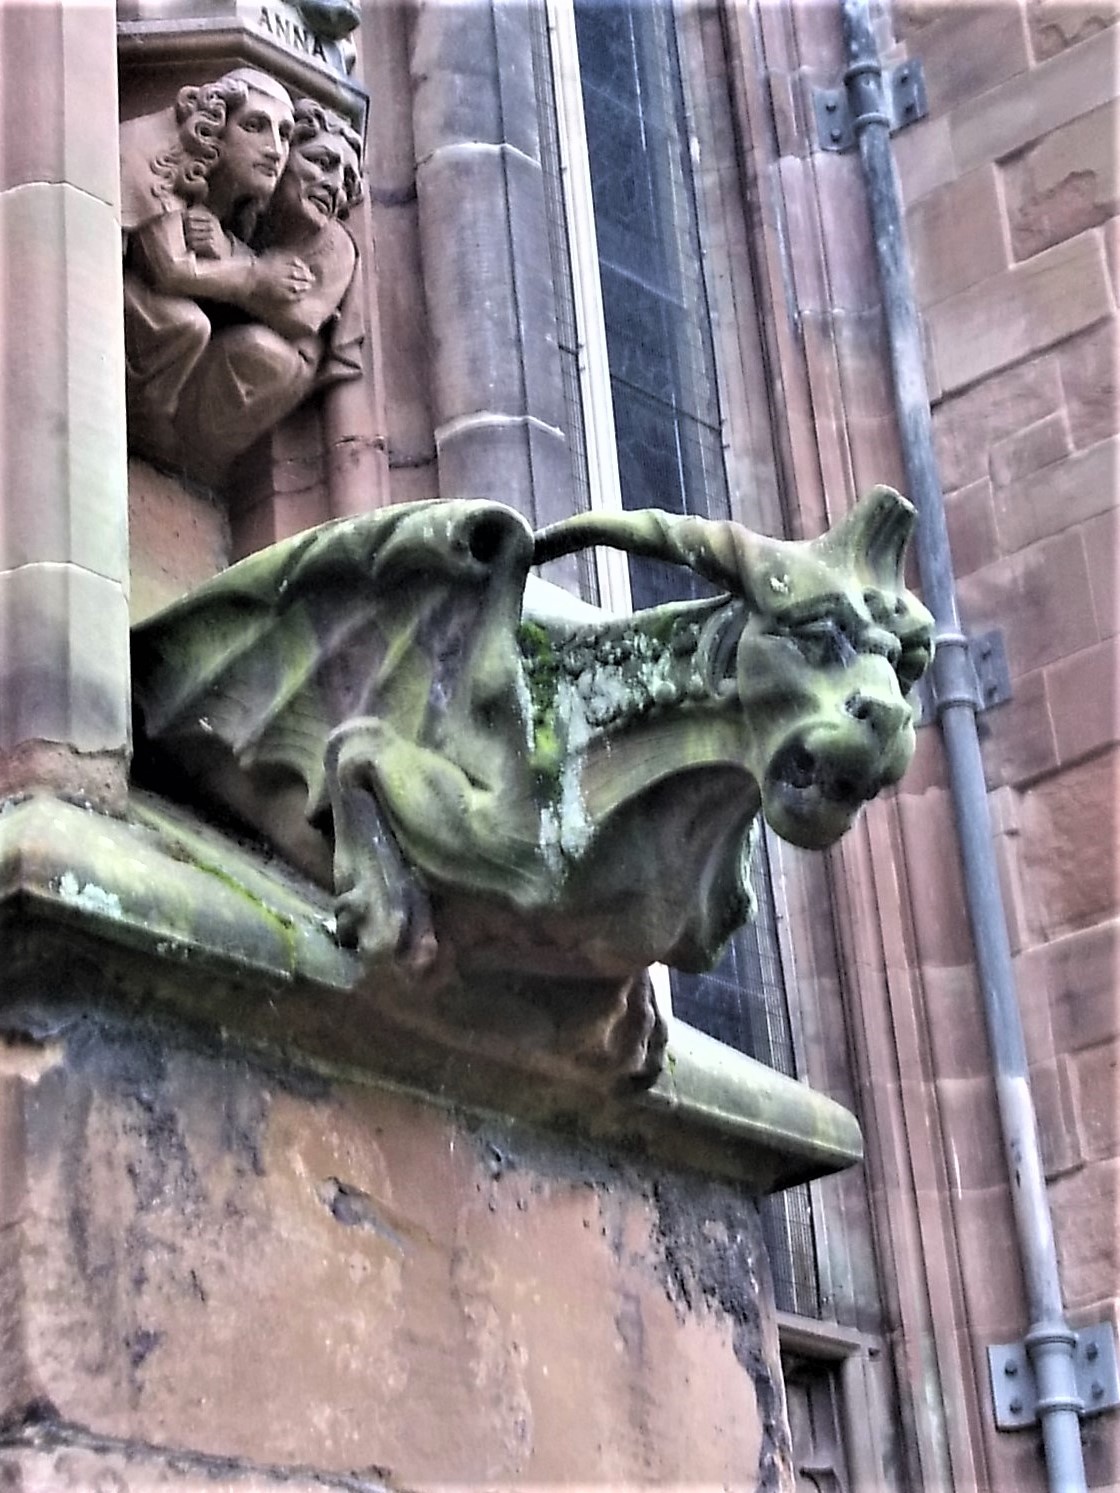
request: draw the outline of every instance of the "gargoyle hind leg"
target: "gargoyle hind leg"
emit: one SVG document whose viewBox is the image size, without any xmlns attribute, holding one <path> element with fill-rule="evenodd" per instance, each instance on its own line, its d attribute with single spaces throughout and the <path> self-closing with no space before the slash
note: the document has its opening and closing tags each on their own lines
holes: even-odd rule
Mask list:
<svg viewBox="0 0 1120 1493">
<path fill-rule="evenodd" d="M 376 792 L 376 764 L 388 728 L 375 718 L 349 722 L 329 735 L 326 752 L 326 783 L 332 809 L 334 838 L 334 879 L 338 936 L 340 943 L 355 948 L 373 965 L 389 962 L 415 975 L 425 972 L 435 961 L 438 950 L 427 893 L 403 857 L 392 830 L 381 809 Z"/>
</svg>

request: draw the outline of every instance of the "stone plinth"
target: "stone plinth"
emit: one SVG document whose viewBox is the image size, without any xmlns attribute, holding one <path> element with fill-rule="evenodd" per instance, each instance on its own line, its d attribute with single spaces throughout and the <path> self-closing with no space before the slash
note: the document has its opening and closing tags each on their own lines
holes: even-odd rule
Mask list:
<svg viewBox="0 0 1120 1493">
<path fill-rule="evenodd" d="M 0 1486 L 193 1490 L 225 1476 L 231 1486 L 363 1489 L 668 1482 L 786 1489 L 789 1471 L 776 1328 L 754 1197 L 761 1191 L 836 1169 L 859 1156 L 859 1129 L 841 1107 L 675 1023 L 665 1072 L 649 1092 L 605 1096 L 519 1076 L 516 1059 L 470 1058 L 393 1034 L 355 981 L 355 960 L 332 941 L 326 899 L 257 856 L 136 796 L 122 821 L 41 797 L 10 808 L 0 828 L 0 924 L 11 959 L 0 1010 L 0 1328 L 6 1347 L 0 1379 Z"/>
</svg>

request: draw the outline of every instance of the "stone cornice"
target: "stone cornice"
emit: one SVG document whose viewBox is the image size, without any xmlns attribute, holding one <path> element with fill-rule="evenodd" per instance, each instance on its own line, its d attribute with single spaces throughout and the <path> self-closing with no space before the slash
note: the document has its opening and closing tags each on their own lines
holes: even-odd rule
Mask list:
<svg viewBox="0 0 1120 1493">
<path fill-rule="evenodd" d="M 773 1190 L 838 1170 L 860 1159 L 861 1139 L 855 1117 L 835 1102 L 680 1023 L 672 1020 L 663 1071 L 647 1091 L 604 1093 L 570 1076 L 534 1072 L 514 1039 L 474 1054 L 394 1024 L 367 988 L 360 960 L 334 942 L 330 896 L 256 853 L 143 795 L 134 795 L 125 818 L 114 819 L 45 795 L 10 803 L 0 814 L 0 921 L 8 962 L 0 1025 L 26 1033 L 62 1029 L 78 1015 L 126 1016 L 190 1028 L 196 1040 L 226 1043 L 318 1074 L 407 1087 L 443 1103 L 509 1113 L 613 1143 L 640 1147 L 658 1159 L 740 1179 L 760 1190 Z M 80 1013 L 73 1008 L 74 993 L 56 997 L 52 970 L 96 968 Z"/>
</svg>

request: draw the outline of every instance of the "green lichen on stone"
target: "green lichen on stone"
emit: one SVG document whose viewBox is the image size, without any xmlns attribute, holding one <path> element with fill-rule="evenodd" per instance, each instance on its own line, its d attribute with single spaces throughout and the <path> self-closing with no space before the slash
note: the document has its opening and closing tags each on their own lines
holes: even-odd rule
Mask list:
<svg viewBox="0 0 1120 1493">
<path fill-rule="evenodd" d="M 563 756 L 563 746 L 557 719 L 557 694 L 560 678 L 560 665 L 554 640 L 542 624 L 531 619 L 522 619 L 517 632 L 517 644 L 524 667 L 532 713 L 532 765 L 549 797 L 558 789 Z"/>
</svg>

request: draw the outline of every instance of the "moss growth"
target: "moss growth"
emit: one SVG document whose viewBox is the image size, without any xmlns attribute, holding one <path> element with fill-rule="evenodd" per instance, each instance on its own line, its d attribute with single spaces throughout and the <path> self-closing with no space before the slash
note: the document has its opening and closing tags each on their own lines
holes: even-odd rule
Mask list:
<svg viewBox="0 0 1120 1493">
<path fill-rule="evenodd" d="M 554 642 L 545 627 L 531 620 L 523 620 L 519 626 L 517 640 L 523 662 L 532 710 L 533 740 L 532 766 L 540 781 L 552 790 L 558 787 L 563 758 L 563 748 L 557 718 L 557 699 L 560 676 L 560 666 Z"/>
<path fill-rule="evenodd" d="M 232 875 L 218 866 L 208 863 L 197 857 L 192 857 L 191 862 L 195 869 L 212 877 L 225 887 L 247 902 L 258 916 L 266 920 L 275 929 L 284 949 L 286 965 L 290 971 L 294 971 L 297 963 L 297 932 L 292 919 L 276 911 Z"/>
</svg>

